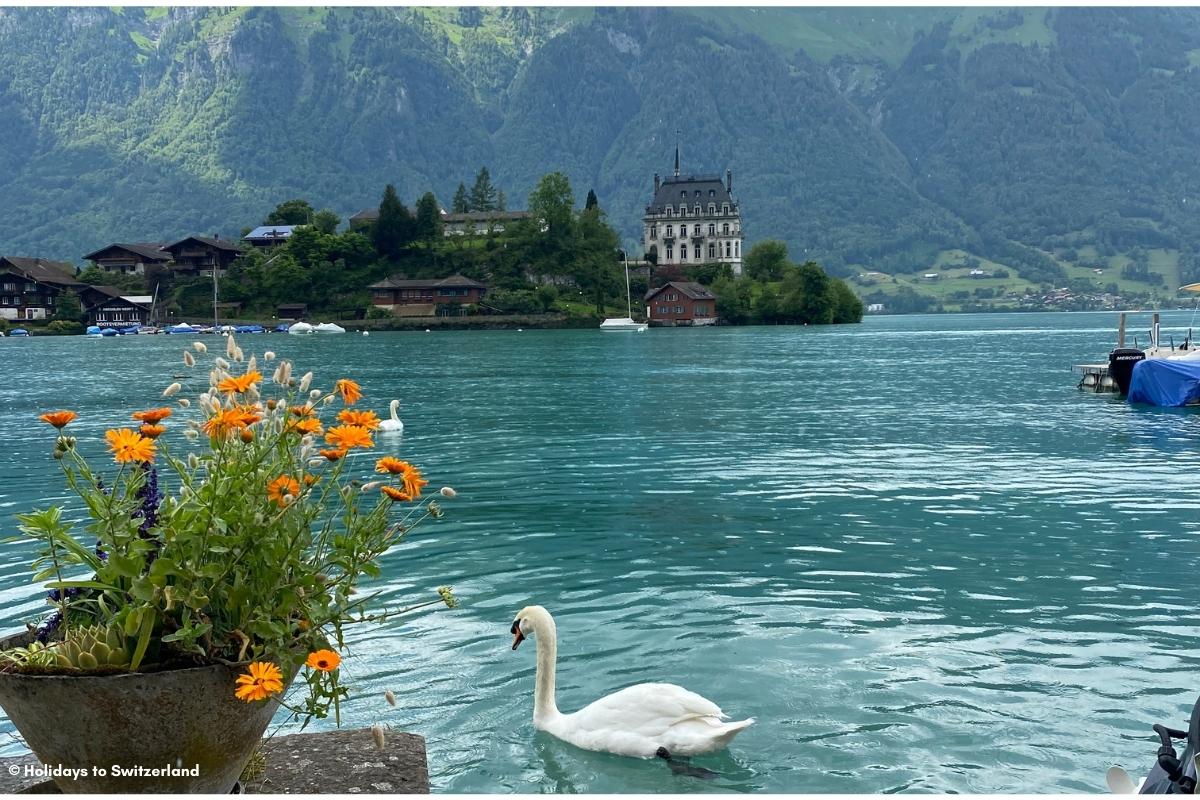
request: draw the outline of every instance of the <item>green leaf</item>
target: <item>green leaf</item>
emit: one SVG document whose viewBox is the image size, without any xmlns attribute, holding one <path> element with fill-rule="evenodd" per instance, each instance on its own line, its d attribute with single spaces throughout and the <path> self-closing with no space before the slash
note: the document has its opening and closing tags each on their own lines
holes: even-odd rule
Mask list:
<svg viewBox="0 0 1200 800">
<path fill-rule="evenodd" d="M 156 616 L 151 608 L 144 608 L 140 630 L 138 634 L 138 641 L 130 662 L 130 668 L 133 672 L 138 669 L 148 647 L 153 632 Z"/>
</svg>

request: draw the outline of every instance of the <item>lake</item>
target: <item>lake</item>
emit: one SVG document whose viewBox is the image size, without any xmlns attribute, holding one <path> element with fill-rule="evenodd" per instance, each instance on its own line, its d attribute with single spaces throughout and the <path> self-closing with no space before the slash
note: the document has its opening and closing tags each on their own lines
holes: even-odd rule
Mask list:
<svg viewBox="0 0 1200 800">
<path fill-rule="evenodd" d="M 443 521 L 423 527 L 387 558 L 383 597 L 390 603 L 430 598 L 438 585 L 452 584 L 463 605 L 355 631 L 342 671 L 354 697 L 342 713 L 351 727 L 381 722 L 426 736 L 434 792 L 1097 792 L 1111 763 L 1144 775 L 1158 749 L 1150 725 L 1185 726 L 1200 675 L 1200 417 L 1195 412 L 1141 408 L 1077 390 L 1071 364 L 1103 361 L 1115 341 L 1115 313 L 871 317 L 858 326 L 655 329 L 639 335 L 575 331 L 393 333 L 328 337 L 242 336 L 246 352 L 273 349 L 328 385 L 339 376 L 357 379 L 380 415 L 397 396 L 406 428 L 399 454 L 421 465 L 433 484 L 459 490 Z M 157 400 L 192 336 L 0 339 L 0 531 L 16 533 L 13 513 L 66 497 L 39 412 L 70 407 L 82 415 L 72 428 L 83 444 Z M 567 711 L 641 680 L 679 683 L 713 700 L 735 718 L 758 718 L 728 751 L 696 760 L 719 775 L 710 781 L 672 774 L 665 764 L 580 751 L 532 729 L 533 641 L 512 653 L 509 627 L 517 610 L 535 602 L 556 613 L 559 635 L 558 704 Z M 0 547 L 0 630 L 14 631 L 46 609 L 27 569 L 29 545 Z M 1193 314 L 1165 314 L 1166 333 L 1180 342 Z M 24 751 L 0 716 L 0 756 Z M 396 693 L 396 709 L 382 702 L 385 688 Z"/>
</svg>

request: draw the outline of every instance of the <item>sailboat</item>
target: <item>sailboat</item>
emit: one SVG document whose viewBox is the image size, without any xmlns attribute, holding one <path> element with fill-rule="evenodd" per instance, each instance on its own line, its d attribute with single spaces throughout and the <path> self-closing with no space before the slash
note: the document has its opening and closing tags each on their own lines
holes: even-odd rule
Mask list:
<svg viewBox="0 0 1200 800">
<path fill-rule="evenodd" d="M 647 323 L 639 323 L 632 320 L 629 273 L 627 257 L 624 261 L 627 295 L 627 318 L 606 318 L 599 327 L 603 331 L 625 331 L 644 332 L 648 327 Z"/>
</svg>

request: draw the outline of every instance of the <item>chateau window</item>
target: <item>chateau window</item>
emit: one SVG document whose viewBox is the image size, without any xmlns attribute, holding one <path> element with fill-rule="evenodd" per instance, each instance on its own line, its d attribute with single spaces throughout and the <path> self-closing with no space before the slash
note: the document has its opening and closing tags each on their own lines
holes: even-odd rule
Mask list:
<svg viewBox="0 0 1200 800">
<path fill-rule="evenodd" d="M 729 224 L 727 223 L 723 223 L 722 230 L 722 235 L 729 235 Z"/>
<path fill-rule="evenodd" d="M 734 253 L 735 257 L 740 257 L 740 241 L 734 241 Z"/>
<path fill-rule="evenodd" d="M 673 258 L 673 248 L 668 246 L 666 249 L 665 261 L 670 262 Z"/>
<path fill-rule="evenodd" d="M 724 215 L 728 215 L 729 213 L 729 206 L 726 202 L 725 204 L 722 204 L 722 214 Z"/>
<path fill-rule="evenodd" d="M 716 211 L 716 206 L 711 202 L 708 206 L 708 214 L 711 216 L 715 215 Z"/>
<path fill-rule="evenodd" d="M 686 217 L 687 215 L 687 209 L 686 205 L 681 205 L 680 208 L 680 216 L 682 217 Z"/>
<path fill-rule="evenodd" d="M 708 236 L 715 236 L 715 223 L 708 223 Z"/>
<path fill-rule="evenodd" d="M 686 244 L 682 244 L 680 250 L 680 261 L 685 263 L 688 259 L 688 249 Z"/>
<path fill-rule="evenodd" d="M 697 244 L 694 247 L 694 257 L 697 261 L 701 260 L 701 246 Z"/>
<path fill-rule="evenodd" d="M 653 239 L 657 239 L 657 226 L 653 224 L 650 228 L 649 238 Z"/>
<path fill-rule="evenodd" d="M 694 195 L 697 199 L 698 198 L 702 195 L 701 194 L 700 190 L 695 190 Z"/>
<path fill-rule="evenodd" d="M 709 197 L 715 197 L 715 191 L 714 189 L 710 189 L 709 192 Z"/>
<path fill-rule="evenodd" d="M 731 258 L 731 247 L 728 241 L 725 244 L 725 258 Z"/>
<path fill-rule="evenodd" d="M 687 194 L 686 190 L 682 190 L 684 191 L 681 191 L 681 198 L 684 200 L 688 199 L 687 198 Z"/>
<path fill-rule="evenodd" d="M 708 249 L 708 257 L 711 259 L 716 256 L 715 249 L 715 245 L 709 242 Z"/>
<path fill-rule="evenodd" d="M 666 207 L 666 215 L 669 217 L 673 216 L 673 208 L 669 203 Z"/>
<path fill-rule="evenodd" d="M 669 224 L 666 227 L 665 234 L 666 238 L 673 238 L 673 225 Z"/>
<path fill-rule="evenodd" d="M 694 207 L 694 215 L 698 217 L 702 215 L 701 205 L 697 202 Z"/>
</svg>

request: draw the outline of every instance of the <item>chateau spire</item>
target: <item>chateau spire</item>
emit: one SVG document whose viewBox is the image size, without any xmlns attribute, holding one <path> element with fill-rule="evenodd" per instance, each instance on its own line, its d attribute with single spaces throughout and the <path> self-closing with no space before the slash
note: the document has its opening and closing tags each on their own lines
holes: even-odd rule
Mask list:
<svg viewBox="0 0 1200 800">
<path fill-rule="evenodd" d="M 679 132 L 677 129 L 677 141 L 675 151 L 674 176 L 677 177 L 680 175 L 679 142 Z"/>
</svg>

